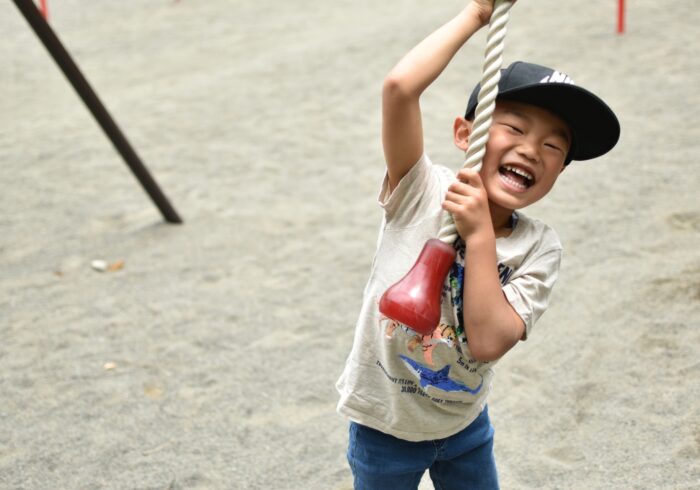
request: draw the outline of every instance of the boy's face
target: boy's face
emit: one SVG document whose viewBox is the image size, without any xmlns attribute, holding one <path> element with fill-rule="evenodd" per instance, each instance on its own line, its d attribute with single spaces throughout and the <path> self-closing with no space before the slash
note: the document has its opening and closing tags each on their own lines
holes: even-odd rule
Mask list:
<svg viewBox="0 0 700 490">
<path fill-rule="evenodd" d="M 497 206 L 509 210 L 519 209 L 538 201 L 549 192 L 563 169 L 572 139 L 568 125 L 559 117 L 544 109 L 529 104 L 505 100 L 498 100 L 493 116 L 493 120 L 480 174 L 490 201 Z M 457 139 L 457 124 L 456 127 L 456 143 L 464 150 Z"/>
</svg>

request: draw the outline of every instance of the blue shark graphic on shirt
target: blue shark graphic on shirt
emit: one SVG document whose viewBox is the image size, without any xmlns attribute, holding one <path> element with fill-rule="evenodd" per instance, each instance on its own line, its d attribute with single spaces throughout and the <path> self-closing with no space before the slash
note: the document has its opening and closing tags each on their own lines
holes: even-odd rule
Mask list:
<svg viewBox="0 0 700 490">
<path fill-rule="evenodd" d="M 471 388 L 459 382 L 449 378 L 450 365 L 448 365 L 438 371 L 431 370 L 430 368 L 419 363 L 410 358 L 403 355 L 399 355 L 409 369 L 418 377 L 420 386 L 425 389 L 428 386 L 433 386 L 444 391 L 450 392 L 463 391 L 471 394 L 475 394 L 479 392 L 483 385 L 483 376 L 480 384 L 475 388 Z"/>
</svg>

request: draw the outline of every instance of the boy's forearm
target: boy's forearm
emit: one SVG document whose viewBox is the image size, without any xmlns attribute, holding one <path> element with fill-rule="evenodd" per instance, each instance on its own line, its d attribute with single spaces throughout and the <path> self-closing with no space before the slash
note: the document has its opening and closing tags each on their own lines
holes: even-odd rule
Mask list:
<svg viewBox="0 0 700 490">
<path fill-rule="evenodd" d="M 408 95 L 419 96 L 443 71 L 460 48 L 466 43 L 469 38 L 483 26 L 478 10 L 472 2 L 458 14 L 458 15 L 427 37 L 409 52 L 392 70 L 387 78 L 400 86 L 401 92 Z"/>
<path fill-rule="evenodd" d="M 465 273 L 463 297 L 464 303 L 464 321 L 471 353 L 478 360 L 491 361 L 499 358 L 517 343 L 523 335 L 525 326 L 522 320 L 507 300 L 502 290 L 496 265 L 497 261 L 495 236 L 492 232 L 470 237 L 467 241 L 467 251 L 465 259 Z"/>
<path fill-rule="evenodd" d="M 441 73 L 460 48 L 487 21 L 483 20 L 484 11 L 472 0 L 458 15 L 431 34 L 404 56 L 385 78 L 382 91 L 382 140 L 390 189 L 395 188 L 403 177 L 419 159 L 423 152 L 423 138 L 422 119 L 419 99 L 423 92 Z"/>
</svg>

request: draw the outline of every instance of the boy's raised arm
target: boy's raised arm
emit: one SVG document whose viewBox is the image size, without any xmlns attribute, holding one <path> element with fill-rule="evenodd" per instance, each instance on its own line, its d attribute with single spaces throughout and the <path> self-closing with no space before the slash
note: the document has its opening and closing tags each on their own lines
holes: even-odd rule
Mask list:
<svg viewBox="0 0 700 490">
<path fill-rule="evenodd" d="M 422 93 L 442 72 L 457 52 L 475 32 L 488 23 L 493 9 L 493 0 L 472 0 L 458 15 L 430 35 L 410 51 L 390 72 L 384 80 L 382 96 L 382 139 L 390 186 L 393 190 L 401 179 L 419 159 L 423 152 L 423 133 L 419 99 Z"/>
</svg>

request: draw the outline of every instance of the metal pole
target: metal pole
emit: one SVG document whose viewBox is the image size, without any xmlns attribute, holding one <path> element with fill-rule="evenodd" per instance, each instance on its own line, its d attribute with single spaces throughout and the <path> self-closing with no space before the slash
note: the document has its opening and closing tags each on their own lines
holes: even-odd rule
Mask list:
<svg viewBox="0 0 700 490">
<path fill-rule="evenodd" d="M 49 52 L 62 71 L 97 121 L 147 193 L 158 208 L 166 221 L 172 223 L 182 223 L 181 219 L 148 171 L 117 125 L 108 112 L 54 32 L 42 16 L 32 0 L 14 0 L 15 4 Z"/>
</svg>

